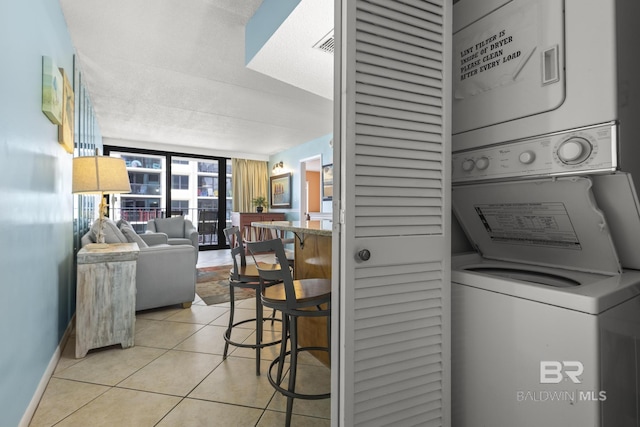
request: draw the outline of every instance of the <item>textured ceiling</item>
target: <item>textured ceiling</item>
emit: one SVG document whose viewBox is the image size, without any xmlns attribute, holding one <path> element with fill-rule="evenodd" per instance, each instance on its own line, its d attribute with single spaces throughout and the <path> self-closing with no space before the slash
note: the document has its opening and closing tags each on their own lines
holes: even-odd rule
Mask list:
<svg viewBox="0 0 640 427">
<path fill-rule="evenodd" d="M 332 100 L 245 67 L 244 61 L 245 25 L 263 0 L 60 0 L 77 54 L 79 64 L 96 113 L 102 134 L 107 143 L 118 144 L 111 139 L 123 140 L 121 145 L 146 147 L 252 158 L 261 158 L 332 132 Z M 327 22 L 300 14 L 297 19 L 308 20 L 308 26 L 317 26 L 320 32 L 326 33 Z M 298 61 L 304 62 L 305 55 L 300 53 Z M 273 61 L 282 62 L 281 58 L 274 57 Z"/>
<path fill-rule="evenodd" d="M 316 44 L 328 34 L 333 32 L 334 23 L 333 18 L 334 13 L 333 0 L 303 0 L 299 4 L 247 65 L 247 67 L 289 83 L 329 99 L 333 99 L 333 54 L 313 48 Z"/>
</svg>

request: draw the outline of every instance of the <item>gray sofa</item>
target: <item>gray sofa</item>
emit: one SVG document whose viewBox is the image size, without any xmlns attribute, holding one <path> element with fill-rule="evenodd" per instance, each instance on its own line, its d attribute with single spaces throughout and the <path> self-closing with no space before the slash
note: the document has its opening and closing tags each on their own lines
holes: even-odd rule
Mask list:
<svg viewBox="0 0 640 427">
<path fill-rule="evenodd" d="M 186 308 L 190 307 L 195 295 L 197 253 L 191 244 L 181 245 L 169 245 L 167 235 L 162 233 L 137 234 L 127 222 L 122 220 L 117 223 L 109 219 L 105 219 L 105 243 L 119 243 L 134 242 L 138 244 L 140 251 L 137 261 L 136 280 L 136 311 L 178 304 Z M 98 221 L 96 221 L 92 229 L 83 236 L 81 240 L 81 246 L 95 242 L 95 238 Z"/>
<path fill-rule="evenodd" d="M 168 238 L 168 244 L 173 245 L 191 244 L 195 249 L 197 254 L 199 247 L 198 231 L 190 220 L 186 219 L 182 216 L 174 216 L 176 217 L 164 218 L 158 218 L 150 220 L 147 223 L 146 233 L 165 233 Z"/>
</svg>

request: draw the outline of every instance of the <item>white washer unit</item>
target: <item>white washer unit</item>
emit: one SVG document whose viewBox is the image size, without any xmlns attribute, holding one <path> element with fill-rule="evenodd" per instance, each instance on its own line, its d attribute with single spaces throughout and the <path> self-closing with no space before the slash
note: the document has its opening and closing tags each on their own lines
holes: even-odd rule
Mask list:
<svg viewBox="0 0 640 427">
<path fill-rule="evenodd" d="M 503 146 L 496 155 L 493 147 L 477 151 L 478 158 L 488 158 L 502 166 L 474 172 L 456 168 L 452 197 L 455 214 L 477 253 L 457 255 L 452 258 L 452 365 L 453 426 L 458 427 L 501 426 L 604 426 L 619 427 L 640 425 L 640 393 L 636 386 L 640 381 L 640 271 L 623 267 L 620 260 L 624 259 L 625 266 L 640 267 L 640 218 L 637 199 L 629 174 L 621 173 L 548 176 L 548 172 L 532 170 L 519 160 L 522 152 L 540 159 L 548 157 L 542 169 L 554 168 L 561 156 L 556 145 L 534 139 Z M 484 175 L 476 180 L 466 179 L 473 173 Z M 542 381 L 544 372 L 552 381 Z M 560 366 L 555 371 L 547 366 Z"/>
<path fill-rule="evenodd" d="M 598 426 L 617 427 L 638 426 L 638 349 L 640 342 L 640 299 L 638 295 L 640 272 L 630 270 L 620 275 L 602 276 L 561 269 L 541 268 L 510 262 L 489 261 L 476 254 L 454 257 L 452 277 L 452 426 L 458 427 L 506 426 L 513 427 L 533 427 Z M 567 288 L 539 283 L 574 283 Z M 579 382 L 574 382 L 573 373 Z"/>
</svg>

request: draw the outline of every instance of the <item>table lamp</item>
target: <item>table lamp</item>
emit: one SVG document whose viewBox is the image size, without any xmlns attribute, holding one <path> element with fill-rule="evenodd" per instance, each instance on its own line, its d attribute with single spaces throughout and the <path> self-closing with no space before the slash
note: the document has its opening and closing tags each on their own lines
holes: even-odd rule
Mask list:
<svg viewBox="0 0 640 427">
<path fill-rule="evenodd" d="M 96 240 L 99 247 L 106 247 L 104 232 L 104 218 L 107 206 L 104 199 L 104 194 L 123 193 L 128 193 L 131 191 L 128 173 L 123 159 L 105 156 L 99 156 L 96 152 L 96 156 L 75 157 L 73 160 L 73 173 L 72 192 L 78 194 L 100 194 L 99 219 L 98 217 L 99 225 Z"/>
</svg>

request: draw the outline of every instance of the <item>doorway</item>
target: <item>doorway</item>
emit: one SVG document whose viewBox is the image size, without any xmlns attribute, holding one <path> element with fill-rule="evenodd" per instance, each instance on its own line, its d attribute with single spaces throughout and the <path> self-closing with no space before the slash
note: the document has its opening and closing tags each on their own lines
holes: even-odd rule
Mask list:
<svg viewBox="0 0 640 427">
<path fill-rule="evenodd" d="M 322 199 L 321 160 L 321 155 L 318 155 L 300 160 L 300 175 L 301 179 L 300 190 L 300 208 L 299 217 L 301 221 L 304 220 L 307 214 L 321 213 L 322 209 Z"/>
</svg>

